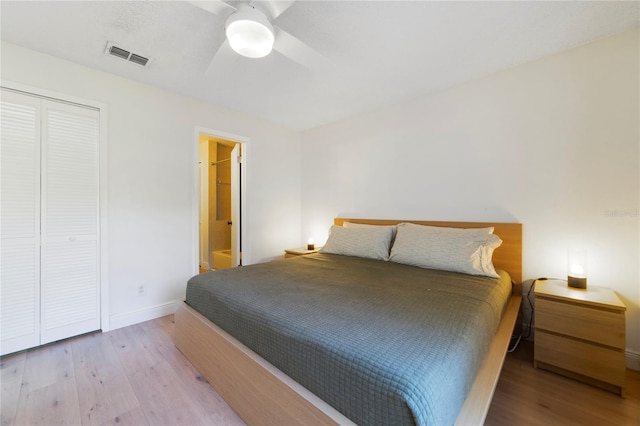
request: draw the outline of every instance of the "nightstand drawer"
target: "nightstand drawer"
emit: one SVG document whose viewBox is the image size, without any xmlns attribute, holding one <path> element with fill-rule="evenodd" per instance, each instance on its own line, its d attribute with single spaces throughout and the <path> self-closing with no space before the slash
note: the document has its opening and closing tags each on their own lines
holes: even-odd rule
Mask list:
<svg viewBox="0 0 640 426">
<path fill-rule="evenodd" d="M 624 311 L 614 311 L 596 308 L 559 301 L 536 297 L 536 330 L 540 329 L 610 346 L 621 349 L 625 349 L 625 322 Z"/>
<path fill-rule="evenodd" d="M 623 350 L 617 350 L 547 333 L 540 330 L 535 335 L 535 361 L 546 363 L 589 377 L 624 388 L 625 376 L 625 362 Z"/>
</svg>

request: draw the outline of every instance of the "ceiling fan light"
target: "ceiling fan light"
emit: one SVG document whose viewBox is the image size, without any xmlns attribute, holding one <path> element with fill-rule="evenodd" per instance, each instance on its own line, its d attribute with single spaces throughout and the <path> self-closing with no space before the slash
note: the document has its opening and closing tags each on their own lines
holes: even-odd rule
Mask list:
<svg viewBox="0 0 640 426">
<path fill-rule="evenodd" d="M 240 9 L 229 17 L 226 23 L 226 35 L 232 49 L 242 56 L 253 58 L 260 58 L 269 54 L 273 48 L 274 40 L 274 31 L 272 26 L 264 15 L 251 6 L 240 8 Z"/>
</svg>

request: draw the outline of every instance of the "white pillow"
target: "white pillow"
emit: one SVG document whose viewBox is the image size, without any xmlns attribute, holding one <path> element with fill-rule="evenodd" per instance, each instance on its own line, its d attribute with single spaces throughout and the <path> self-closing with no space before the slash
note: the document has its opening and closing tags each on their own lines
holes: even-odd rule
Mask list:
<svg viewBox="0 0 640 426">
<path fill-rule="evenodd" d="M 491 259 L 494 250 L 502 244 L 502 240 L 496 235 L 492 234 L 494 228 L 473 228 L 467 229 L 425 226 L 406 223 L 398 224 L 397 235 L 390 254 L 390 261 L 431 269 L 437 269 L 464 273 L 472 275 L 482 275 L 496 278 L 500 277 L 496 272 Z"/>
<path fill-rule="evenodd" d="M 334 225 L 330 229 L 329 237 L 326 243 L 319 251 L 323 253 L 335 254 L 376 259 L 385 260 L 389 260 L 389 251 L 391 243 L 392 231 L 391 227 L 357 227 L 353 228 Z"/>
<path fill-rule="evenodd" d="M 344 223 L 343 221 L 343 227 L 348 228 L 379 228 L 383 227 L 390 228 L 392 231 L 392 242 L 396 235 L 397 229 L 397 225 L 381 225 L 363 224 L 345 221 Z"/>
</svg>

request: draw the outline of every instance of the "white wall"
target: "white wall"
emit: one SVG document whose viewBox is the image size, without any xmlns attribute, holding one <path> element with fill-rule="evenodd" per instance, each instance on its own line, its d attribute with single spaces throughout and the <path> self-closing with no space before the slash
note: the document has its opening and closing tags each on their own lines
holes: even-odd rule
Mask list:
<svg viewBox="0 0 640 426">
<path fill-rule="evenodd" d="M 254 119 L 248 116 L 150 86 L 144 85 L 3 42 L 1 72 L 2 79 L 105 103 L 109 109 L 108 141 L 109 265 L 109 304 L 112 327 L 122 326 L 168 312 L 175 301 L 183 298 L 186 283 L 198 261 L 194 251 L 198 244 L 194 211 L 197 183 L 197 144 L 194 133 L 197 126 L 250 138 L 247 160 L 247 233 L 250 243 L 245 249 L 245 263 L 262 262 L 282 255 L 284 248 L 300 246 L 300 146 L 298 133 Z M 146 296 L 135 296 L 139 284 L 146 285 Z"/>
<path fill-rule="evenodd" d="M 248 233 L 252 243 L 245 248 L 246 262 L 262 262 L 280 255 L 284 248 L 298 246 L 310 236 L 322 244 L 334 216 L 422 219 L 517 221 L 524 224 L 524 277 L 565 277 L 567 247 L 577 246 L 589 249 L 589 284 L 613 287 L 627 305 L 627 347 L 640 354 L 639 187 L 639 34 L 637 30 L 546 58 L 407 103 L 389 107 L 300 134 L 225 109 L 8 44 L 2 43 L 1 78 L 104 103 L 109 105 L 109 244 L 110 312 L 114 323 L 121 325 L 139 320 L 183 297 L 185 283 L 196 263 L 193 201 L 196 185 L 194 127 L 200 126 L 250 138 L 248 174 Z M 146 296 L 134 296 L 140 282 L 147 286 Z"/>
<path fill-rule="evenodd" d="M 522 222 L 524 235 L 524 277 L 566 277 L 566 256 L 568 247 L 585 247 L 589 254 L 589 285 L 613 287 L 627 306 L 627 345 L 632 358 L 640 352 L 639 195 L 639 34 L 637 30 L 532 62 L 429 96 L 367 113 L 303 133 L 302 236 L 322 243 L 334 216 L 406 219 Z"/>
</svg>

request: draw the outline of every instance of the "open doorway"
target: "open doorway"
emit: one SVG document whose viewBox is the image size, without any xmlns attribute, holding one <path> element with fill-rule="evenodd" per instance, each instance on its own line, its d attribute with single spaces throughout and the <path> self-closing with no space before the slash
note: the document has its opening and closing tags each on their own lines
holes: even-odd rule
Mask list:
<svg viewBox="0 0 640 426">
<path fill-rule="evenodd" d="M 234 267 L 242 264 L 242 240 L 241 236 L 242 222 L 242 155 L 243 143 L 204 133 L 200 133 L 198 137 L 198 184 L 199 214 L 199 262 L 200 272 Z"/>
</svg>

